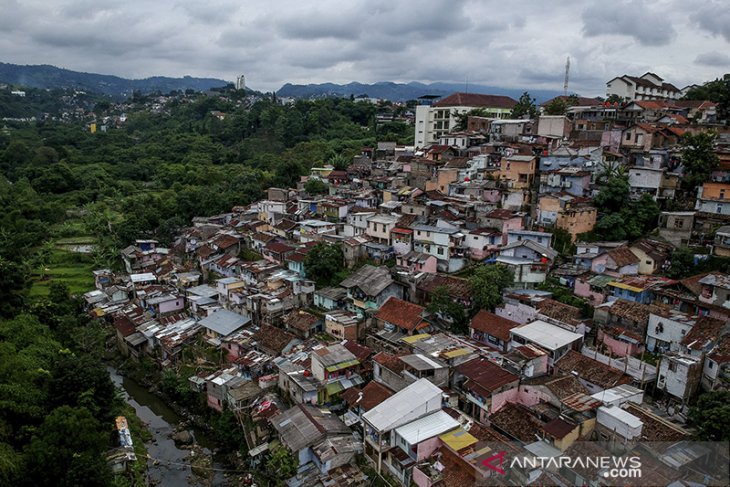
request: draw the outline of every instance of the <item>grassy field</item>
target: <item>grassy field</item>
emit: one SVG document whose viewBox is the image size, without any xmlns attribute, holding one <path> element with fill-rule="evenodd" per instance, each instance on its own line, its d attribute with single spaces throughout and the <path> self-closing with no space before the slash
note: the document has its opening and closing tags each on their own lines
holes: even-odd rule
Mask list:
<svg viewBox="0 0 730 487">
<path fill-rule="evenodd" d="M 45 273 L 45 277 L 41 280 L 40 269 L 34 269 L 32 277 L 32 286 L 27 294 L 31 298 L 36 298 L 48 296 L 50 283 L 55 281 L 65 283 L 72 294 L 82 294 L 92 289 L 94 285 L 94 279 L 92 274 L 93 266 L 92 259 L 89 255 L 71 252 L 60 248 L 53 251 Z"/>
</svg>

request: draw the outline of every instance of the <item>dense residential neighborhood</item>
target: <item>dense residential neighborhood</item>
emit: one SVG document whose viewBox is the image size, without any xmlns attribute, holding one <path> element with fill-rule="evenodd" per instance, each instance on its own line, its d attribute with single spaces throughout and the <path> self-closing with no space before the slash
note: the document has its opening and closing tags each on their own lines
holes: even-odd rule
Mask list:
<svg viewBox="0 0 730 487">
<path fill-rule="evenodd" d="M 520 99 L 460 92 L 440 98 L 423 97 L 410 112 L 413 145 L 380 140 L 340 166 L 319 161 L 291 187 L 269 187 L 265 198 L 215 215 L 197 215 L 178 229 L 168 246 L 144 234 L 119 252 L 120 266 L 93 270 L 95 287 L 82 295 L 89 316 L 115 329 L 115 347 L 129 361 L 153 363 L 159 370 L 172 371 L 213 410 L 233 413 L 245 439 L 246 464 L 253 468 L 284 450 L 295 462 L 286 486 L 368 485 L 377 476 L 392 485 L 427 487 L 479 485 L 605 485 L 602 470 L 575 467 L 494 469 L 490 462 L 499 444 L 512 455 L 554 457 L 588 449 L 595 455 L 631 456 L 640 450 L 646 485 L 721 485 L 706 472 L 718 459 L 689 441 L 697 438 L 697 425 L 688 420 L 700 395 L 730 386 L 730 280 L 725 259 L 730 255 L 730 132 L 715 102 L 682 99 L 683 91 L 654 73 L 618 76 L 607 82 L 607 100 L 564 95 L 522 112 Z M 671 444 L 652 450 L 653 441 Z"/>
</svg>

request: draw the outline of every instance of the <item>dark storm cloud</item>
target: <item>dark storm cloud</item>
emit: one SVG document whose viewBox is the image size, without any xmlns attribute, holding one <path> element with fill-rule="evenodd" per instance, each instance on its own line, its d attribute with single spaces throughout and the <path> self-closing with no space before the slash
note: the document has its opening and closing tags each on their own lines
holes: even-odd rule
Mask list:
<svg viewBox="0 0 730 487">
<path fill-rule="evenodd" d="M 722 36 L 726 41 L 730 42 L 730 5 L 724 0 L 721 2 L 705 1 L 691 14 L 690 18 L 700 27 L 706 31 L 718 36 Z"/>
<path fill-rule="evenodd" d="M 671 22 L 661 6 L 655 4 L 653 9 L 644 1 L 626 1 L 622 2 L 600 2 L 586 8 L 582 14 L 584 36 L 592 37 L 606 35 L 623 35 L 632 37 L 642 45 L 651 46 L 663 46 L 669 44 L 674 38 L 676 34 Z"/>
<path fill-rule="evenodd" d="M 273 0 L 269 1 L 131 0 L 0 0 L 0 61 L 27 64 L 53 64 L 72 69 L 134 77 L 158 75 L 213 76 L 230 80 L 243 72 L 253 88 L 271 91 L 286 83 L 406 81 L 436 81 L 561 90 L 566 55 L 571 57 L 571 91 L 592 95 L 603 93 L 606 80 L 619 74 L 653 71 L 678 85 L 705 81 L 721 74 L 724 53 L 730 51 L 729 10 L 721 4 L 694 0 L 629 1 L 608 3 L 595 0 L 564 0 L 560 2 L 537 2 L 526 0 L 348 0 Z"/>
</svg>

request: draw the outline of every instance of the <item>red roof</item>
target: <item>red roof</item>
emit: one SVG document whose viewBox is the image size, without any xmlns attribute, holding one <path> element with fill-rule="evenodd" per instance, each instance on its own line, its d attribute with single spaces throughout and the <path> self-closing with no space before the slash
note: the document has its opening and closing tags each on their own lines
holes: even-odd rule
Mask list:
<svg viewBox="0 0 730 487">
<path fill-rule="evenodd" d="M 513 218 L 517 215 L 513 211 L 505 209 L 496 209 L 486 214 L 486 218 L 494 218 L 504 220 Z"/>
<path fill-rule="evenodd" d="M 434 107 L 450 107 L 455 106 L 478 107 L 498 108 L 509 109 L 513 108 L 518 102 L 508 96 L 490 95 L 458 92 L 444 98 L 433 104 Z"/>
<path fill-rule="evenodd" d="M 114 320 L 114 324 L 115 328 L 119 331 L 122 337 L 126 337 L 136 332 L 136 329 L 133 322 L 127 316 L 123 315 L 118 315 Z"/>
<path fill-rule="evenodd" d="M 478 393 L 486 398 L 493 392 L 504 386 L 513 382 L 518 381 L 518 377 L 488 360 L 483 358 L 475 358 L 456 367 L 457 371 L 469 380 L 465 384 L 466 388 L 474 389 Z"/>
<path fill-rule="evenodd" d="M 410 330 L 418 329 L 427 325 L 421 316 L 425 308 L 421 306 L 391 296 L 380 308 L 375 318 L 385 321 L 403 329 Z"/>
<path fill-rule="evenodd" d="M 362 398 L 357 404 L 365 411 L 369 411 L 393 395 L 395 393 L 385 386 L 375 381 L 370 381 L 362 390 Z"/>
<path fill-rule="evenodd" d="M 367 346 L 361 345 L 354 341 L 350 340 L 346 340 L 341 344 L 349 351 L 361 362 L 364 362 L 369 357 L 371 353 L 371 349 Z"/>
<path fill-rule="evenodd" d="M 470 327 L 476 330 L 487 333 L 505 342 L 510 341 L 510 330 L 522 325 L 519 323 L 499 316 L 488 311 L 482 309 L 471 319 Z"/>
<path fill-rule="evenodd" d="M 290 246 L 283 243 L 277 242 L 270 242 L 266 244 L 265 249 L 280 254 L 292 251 L 295 249 Z"/>
</svg>

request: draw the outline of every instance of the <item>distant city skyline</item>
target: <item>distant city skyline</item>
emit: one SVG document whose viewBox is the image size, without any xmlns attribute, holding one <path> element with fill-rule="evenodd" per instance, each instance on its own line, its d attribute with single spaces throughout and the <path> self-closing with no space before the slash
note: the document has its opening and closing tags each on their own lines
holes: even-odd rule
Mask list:
<svg viewBox="0 0 730 487">
<path fill-rule="evenodd" d="M 221 0 L 211 4 L 190 0 L 150 2 L 132 0 L 123 3 L 98 0 L 63 0 L 51 3 L 33 0 L 0 0 L 3 15 L 0 19 L 0 61 L 21 64 L 50 64 L 69 69 L 135 78 L 185 75 L 220 78 L 233 82 L 244 72 L 247 86 L 264 91 L 278 90 L 286 82 L 298 84 L 394 81 L 449 82 L 562 91 L 566 56 L 571 58 L 569 91 L 589 96 L 605 95 L 605 82 L 620 74 L 640 75 L 650 70 L 679 87 L 710 80 L 730 71 L 730 10 L 724 2 L 698 0 L 624 1 L 605 4 L 599 1 L 515 2 L 441 0 L 388 2 L 379 0 L 346 2 L 322 1 L 304 3 L 286 0 L 262 3 Z"/>
</svg>

